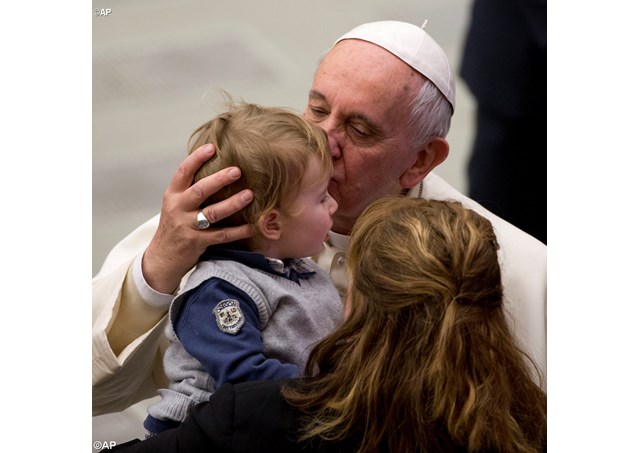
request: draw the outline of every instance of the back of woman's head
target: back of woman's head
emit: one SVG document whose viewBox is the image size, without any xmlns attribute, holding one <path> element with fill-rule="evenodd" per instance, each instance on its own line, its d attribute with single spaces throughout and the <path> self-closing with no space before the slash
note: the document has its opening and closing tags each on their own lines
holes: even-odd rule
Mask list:
<svg viewBox="0 0 640 453">
<path fill-rule="evenodd" d="M 241 169 L 242 175 L 239 180 L 223 188 L 203 203 L 203 206 L 225 199 L 243 189 L 249 188 L 254 192 L 253 202 L 237 215 L 224 220 L 216 225 L 255 224 L 263 213 L 275 207 L 287 214 L 286 206 L 297 194 L 312 157 L 318 157 L 321 163 L 322 178 L 328 177 L 333 169 L 326 135 L 323 130 L 311 124 L 299 115 L 284 108 L 264 107 L 255 104 L 229 101 L 225 112 L 199 127 L 191 136 L 189 142 L 189 154 L 204 144 L 211 143 L 216 146 L 216 154 L 196 173 L 195 182 L 222 169 L 235 165 Z"/>
<path fill-rule="evenodd" d="M 382 311 L 387 315 L 415 304 L 427 308 L 434 314 L 441 313 L 454 302 L 460 305 L 490 310 L 501 306 L 503 295 L 500 270 L 497 254 L 498 247 L 491 223 L 486 219 L 458 203 L 408 198 L 389 198 L 373 203 L 360 218 L 352 233 L 349 263 L 351 282 L 351 297 L 356 300 L 367 299 L 361 305 L 369 309 Z"/>
<path fill-rule="evenodd" d="M 313 351 L 307 371 L 317 370 L 319 383 L 327 390 L 313 402 L 324 407 L 313 426 L 317 435 L 345 435 L 350 430 L 364 430 L 362 451 L 376 451 L 381 441 L 393 451 L 435 450 L 458 446 L 474 451 L 530 452 L 539 449 L 545 435 L 546 397 L 530 376 L 530 365 L 515 343 L 505 317 L 497 241 L 491 224 L 487 219 L 455 202 L 393 197 L 379 200 L 366 209 L 353 229 L 348 260 L 351 281 L 344 324 Z"/>
</svg>

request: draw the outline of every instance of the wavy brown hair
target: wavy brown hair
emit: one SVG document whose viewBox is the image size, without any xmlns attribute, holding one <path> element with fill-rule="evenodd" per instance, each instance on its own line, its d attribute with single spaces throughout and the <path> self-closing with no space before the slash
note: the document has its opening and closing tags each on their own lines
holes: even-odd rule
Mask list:
<svg viewBox="0 0 640 453">
<path fill-rule="evenodd" d="M 226 199 L 243 189 L 252 189 L 254 196 L 253 201 L 238 214 L 219 222 L 216 226 L 255 224 L 263 213 L 275 207 L 289 215 L 297 214 L 287 210 L 287 204 L 296 197 L 312 157 L 318 157 L 321 163 L 321 176 L 318 180 L 318 185 L 332 174 L 332 160 L 325 131 L 312 124 L 293 111 L 278 107 L 266 107 L 255 104 L 232 100 L 227 94 L 226 111 L 200 126 L 191 135 L 188 145 L 190 154 L 203 144 L 212 143 L 217 147 L 216 154 L 196 173 L 195 182 L 222 169 L 234 166 L 241 168 L 242 174 L 240 179 L 221 189 L 201 205 L 205 206 Z"/>
<path fill-rule="evenodd" d="M 310 357 L 306 373 L 315 376 L 297 387 L 286 387 L 283 391 L 285 398 L 305 414 L 304 439 L 341 440 L 356 436 L 361 440 L 359 452 L 394 451 L 447 451 L 460 447 L 468 451 L 537 452 L 546 441 L 546 396 L 530 373 L 536 367 L 516 344 L 506 319 L 496 237 L 489 220 L 455 202 L 402 198 L 385 198 L 374 203 L 363 213 L 353 230 L 348 260 L 351 281 L 345 322 L 337 331 L 317 345 Z"/>
</svg>

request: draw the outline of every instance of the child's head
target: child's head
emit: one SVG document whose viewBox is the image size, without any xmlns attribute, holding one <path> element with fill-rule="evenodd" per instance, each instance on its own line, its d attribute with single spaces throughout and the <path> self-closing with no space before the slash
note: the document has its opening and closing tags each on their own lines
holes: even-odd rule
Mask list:
<svg viewBox="0 0 640 453">
<path fill-rule="evenodd" d="M 307 203 L 301 203 L 301 197 L 318 195 L 326 198 L 323 219 L 318 219 L 319 227 L 327 230 L 318 234 L 322 239 L 308 238 L 313 244 L 274 252 L 269 256 L 285 253 L 285 257 L 296 257 L 309 256 L 319 252 L 331 221 L 330 217 L 335 211 L 335 202 L 326 192 L 332 171 L 331 156 L 326 135 L 323 130 L 311 124 L 297 114 L 282 108 L 264 107 L 253 104 L 229 102 L 227 111 L 199 127 L 192 135 L 189 141 L 189 153 L 207 143 L 215 144 L 217 152 L 196 174 L 196 181 L 227 167 L 236 166 L 242 170 L 242 178 L 219 191 L 204 202 L 202 206 L 223 200 L 246 187 L 254 192 L 253 202 L 236 215 L 217 223 L 214 227 L 246 224 L 255 225 L 257 232 L 250 245 L 252 249 L 263 249 L 268 241 L 281 240 L 283 234 L 294 237 L 289 231 L 301 217 L 306 215 Z"/>
</svg>

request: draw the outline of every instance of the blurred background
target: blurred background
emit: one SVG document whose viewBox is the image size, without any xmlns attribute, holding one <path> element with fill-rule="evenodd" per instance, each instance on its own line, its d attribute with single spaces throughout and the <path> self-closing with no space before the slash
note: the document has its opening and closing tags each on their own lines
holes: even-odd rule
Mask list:
<svg viewBox="0 0 640 453">
<path fill-rule="evenodd" d="M 93 274 L 97 273 L 106 255 L 114 245 L 137 226 L 159 212 L 163 192 L 186 152 L 187 139 L 195 128 L 216 114 L 220 107 L 219 89 L 251 102 L 303 110 L 314 71 L 321 57 L 339 36 L 362 23 L 380 20 L 403 20 L 420 26 L 428 18 L 427 32 L 444 48 L 457 74 L 471 6 L 470 0 L 433 0 L 420 2 L 413 0 L 332 0 L 314 1 L 296 0 L 264 1 L 218 0 L 214 2 L 158 0 L 135 1 L 93 0 L 93 161 L 92 195 L 93 207 Z M 458 79 L 456 109 L 448 138 L 451 145 L 450 157 L 435 171 L 455 187 L 466 193 L 465 167 L 474 132 L 473 118 L 474 104 L 463 83 Z M 124 412 L 93 417 L 93 440 L 124 441 L 144 435 L 141 423 L 150 402 L 144 401 Z"/>
<path fill-rule="evenodd" d="M 94 0 L 92 24 L 93 44 L 93 157 L 92 161 L 93 271 L 94 276 L 109 250 L 129 232 L 159 211 L 163 192 L 186 152 L 187 139 L 195 128 L 219 112 L 219 88 L 247 101 L 303 110 L 314 71 L 321 57 L 339 36 L 361 23 L 380 20 L 400 20 L 420 25 L 428 18 L 427 31 L 444 49 L 458 74 L 471 5 L 471 0 L 326 0 L 320 1 L 292 0 L 266 1 L 228 0 L 204 1 L 140 0 L 136 1 Z M 448 138 L 451 148 L 449 158 L 435 171 L 459 190 L 467 194 L 465 168 L 474 132 L 473 117 L 475 106 L 463 82 L 458 78 L 456 109 Z"/>
</svg>

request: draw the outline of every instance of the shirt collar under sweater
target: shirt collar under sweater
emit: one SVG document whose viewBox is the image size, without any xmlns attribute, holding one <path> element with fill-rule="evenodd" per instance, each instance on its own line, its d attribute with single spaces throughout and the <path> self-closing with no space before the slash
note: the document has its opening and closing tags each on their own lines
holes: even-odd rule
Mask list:
<svg viewBox="0 0 640 453">
<path fill-rule="evenodd" d="M 252 268 L 257 269 L 286 278 L 298 284 L 300 279 L 307 279 L 311 277 L 316 273 L 311 266 L 300 259 L 288 258 L 281 260 L 267 257 L 262 254 L 250 251 L 240 245 L 234 244 L 229 245 L 216 245 L 208 247 L 204 254 L 200 257 L 200 261 L 213 260 L 230 260 L 238 262 Z"/>
</svg>

